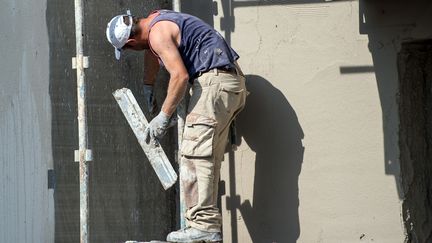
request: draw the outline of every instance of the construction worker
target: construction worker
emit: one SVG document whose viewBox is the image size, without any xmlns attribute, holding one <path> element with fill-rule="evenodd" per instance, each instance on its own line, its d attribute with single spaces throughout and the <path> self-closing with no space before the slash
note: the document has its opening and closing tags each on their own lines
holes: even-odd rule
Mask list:
<svg viewBox="0 0 432 243">
<path fill-rule="evenodd" d="M 181 149 L 180 177 L 184 190 L 184 196 L 187 209 L 185 215 L 187 224 L 186 228 L 169 233 L 166 241 L 173 242 L 222 242 L 221 231 L 221 215 L 217 207 L 218 183 L 220 175 L 220 169 L 228 139 L 229 126 L 233 119 L 244 107 L 246 96 L 245 79 L 236 61 L 239 57 L 218 32 L 198 18 L 187 14 L 166 10 L 153 11 L 147 18 L 137 18 L 129 14 L 115 16 L 108 24 L 106 31 L 108 41 L 115 47 L 115 58 L 119 59 L 122 51 L 129 49 L 141 51 L 145 50 L 144 81 L 144 91 L 149 111 L 156 111 L 155 102 L 153 95 L 153 85 L 160 66 L 164 66 L 170 75 L 167 94 L 160 111 L 150 122 L 145 132 L 148 140 L 159 139 L 164 135 L 169 124 L 169 120 L 185 93 L 189 81 L 191 85 L 191 96 L 188 107 Z"/>
</svg>

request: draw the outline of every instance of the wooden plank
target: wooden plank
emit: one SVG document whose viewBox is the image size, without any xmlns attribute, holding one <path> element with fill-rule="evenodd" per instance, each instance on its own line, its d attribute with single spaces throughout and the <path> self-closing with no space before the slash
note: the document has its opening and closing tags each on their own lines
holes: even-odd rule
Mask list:
<svg viewBox="0 0 432 243">
<path fill-rule="evenodd" d="M 172 186 L 177 180 L 177 175 L 166 155 L 163 149 L 157 141 L 146 142 L 144 138 L 144 129 L 148 126 L 148 122 L 143 113 L 132 93 L 129 89 L 123 88 L 115 91 L 113 94 L 122 111 L 139 142 L 142 148 L 159 179 L 164 189 L 166 190 Z"/>
</svg>

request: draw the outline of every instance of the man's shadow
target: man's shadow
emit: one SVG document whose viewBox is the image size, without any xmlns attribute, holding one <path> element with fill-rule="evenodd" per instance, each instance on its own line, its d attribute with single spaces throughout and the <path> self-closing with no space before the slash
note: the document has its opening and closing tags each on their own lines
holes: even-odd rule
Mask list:
<svg viewBox="0 0 432 243">
<path fill-rule="evenodd" d="M 283 94 L 268 81 L 262 77 L 254 75 L 246 75 L 247 88 L 250 93 L 247 99 L 245 108 L 239 115 L 237 119 L 237 127 L 238 137 L 242 137 L 247 144 L 256 154 L 253 199 L 253 205 L 248 199 L 238 206 L 253 242 L 268 242 L 289 243 L 296 242 L 300 234 L 299 215 L 298 211 L 299 199 L 298 181 L 303 159 L 304 149 L 302 142 L 304 135 L 295 112 Z M 230 181 L 235 181 L 232 177 Z"/>
</svg>

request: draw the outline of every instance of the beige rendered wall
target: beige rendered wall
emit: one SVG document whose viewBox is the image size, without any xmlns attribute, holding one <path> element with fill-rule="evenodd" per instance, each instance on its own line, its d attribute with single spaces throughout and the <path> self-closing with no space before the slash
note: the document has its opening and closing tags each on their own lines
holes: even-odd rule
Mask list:
<svg viewBox="0 0 432 243">
<path fill-rule="evenodd" d="M 361 1 L 338 1 L 334 2 L 314 1 L 223 1 L 217 1 L 217 13 L 213 16 L 214 25 L 231 43 L 241 56 L 239 62 L 248 79 L 248 87 L 251 93 L 246 108 L 238 119 L 238 132 L 242 142 L 237 151 L 226 156 L 222 171 L 222 179 L 225 183 L 225 194 L 222 198 L 225 242 L 345 242 L 404 242 L 405 236 L 401 213 L 402 193 L 399 188 L 398 112 L 397 107 L 398 78 L 396 58 L 401 42 L 432 37 L 430 28 L 432 5 L 424 1 L 406 2 L 383 1 L 376 3 Z M 228 32 L 226 26 L 230 26 L 232 31 Z"/>
</svg>

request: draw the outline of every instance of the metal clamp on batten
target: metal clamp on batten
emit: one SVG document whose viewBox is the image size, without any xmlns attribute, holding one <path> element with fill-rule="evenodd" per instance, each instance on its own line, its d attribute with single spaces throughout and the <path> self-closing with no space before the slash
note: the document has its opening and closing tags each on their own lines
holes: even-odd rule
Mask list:
<svg viewBox="0 0 432 243">
<path fill-rule="evenodd" d="M 80 161 L 80 157 L 83 152 L 84 154 L 84 160 L 87 161 L 92 161 L 93 159 L 92 150 L 87 149 L 85 150 L 75 150 L 74 153 L 74 160 L 75 162 L 79 162 Z"/>
<path fill-rule="evenodd" d="M 79 58 L 77 59 L 76 57 L 72 57 L 72 69 L 76 69 L 77 67 L 78 61 L 81 61 L 82 63 L 83 68 L 89 68 L 89 57 L 87 56 L 80 56 L 82 57 L 81 59 Z"/>
</svg>

